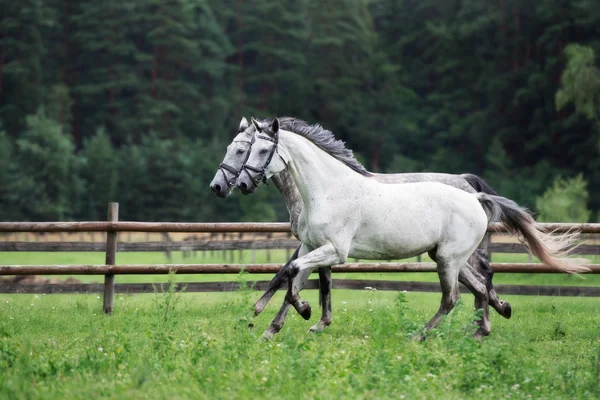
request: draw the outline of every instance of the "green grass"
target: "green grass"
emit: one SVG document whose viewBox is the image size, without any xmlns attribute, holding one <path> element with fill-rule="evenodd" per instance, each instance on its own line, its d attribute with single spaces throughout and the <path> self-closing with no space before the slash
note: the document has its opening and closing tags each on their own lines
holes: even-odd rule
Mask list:
<svg viewBox="0 0 600 400">
<path fill-rule="evenodd" d="M 464 295 L 459 307 L 422 343 L 410 339 L 435 312 L 439 303 L 439 294 L 335 290 L 333 296 L 334 323 L 321 334 L 305 334 L 319 316 L 317 291 L 304 292 L 302 296 L 313 304 L 313 321 L 306 322 L 292 311 L 281 333 L 271 343 L 259 340 L 284 298 L 279 292 L 262 315 L 254 319 L 256 328 L 249 333 L 244 319 L 260 292 L 193 294 L 158 293 L 151 295 L 116 295 L 114 315 L 102 315 L 100 295 L 0 295 L 0 399 L 74 399 L 107 398 L 131 399 L 224 398 L 359 399 L 363 398 L 450 399 L 481 398 L 600 398 L 600 317 L 597 298 L 501 296 L 513 305 L 513 318 L 507 321 L 494 313 L 491 317 L 492 335 L 479 343 L 469 339 L 473 328 L 472 296 Z M 103 264 L 103 253 L 10 253 L 0 253 L 1 264 Z M 496 274 L 494 283 L 577 285 L 600 285 L 598 275 L 581 278 L 551 274 Z M 270 279 L 273 275 L 147 275 L 117 277 L 118 282 L 206 281 Z M 384 279 L 437 281 L 436 274 L 408 273 L 400 274 L 336 274 L 333 278 Z M 164 253 L 118 253 L 118 263 L 168 263 Z M 172 263 L 222 263 L 221 252 L 184 259 L 181 253 L 174 253 Z M 494 262 L 526 261 L 526 255 L 494 255 Z M 251 263 L 252 252 L 236 253 L 236 262 Z M 285 262 L 286 251 L 273 251 L 270 262 Z M 267 262 L 266 251 L 255 252 L 256 262 Z M 102 276 L 77 276 L 84 281 L 100 281 Z"/>
<path fill-rule="evenodd" d="M 95 295 L 0 295 L 0 399 L 88 399 L 92 398 L 151 399 L 197 398 L 202 399 L 280 398 L 287 399 L 359 399 L 390 398 L 421 399 L 510 398 L 583 399 L 600 398 L 600 317 L 597 299 L 508 296 L 515 312 L 511 321 L 492 314 L 492 335 L 481 342 L 471 340 L 472 296 L 463 296 L 463 302 L 423 343 L 409 339 L 433 315 L 439 302 L 439 294 L 333 291 L 334 323 L 321 334 L 306 334 L 307 329 L 318 319 L 316 290 L 302 295 L 313 304 L 313 320 L 307 323 L 292 311 L 281 333 L 271 342 L 260 341 L 260 334 L 268 325 L 282 299 L 279 293 L 263 314 L 254 320 L 255 329 L 248 332 L 244 318 L 259 293 L 246 291 L 237 293 L 204 294 L 168 293 L 130 296 L 116 295 L 114 315 L 106 316 L 101 313 L 101 300 Z"/>
</svg>

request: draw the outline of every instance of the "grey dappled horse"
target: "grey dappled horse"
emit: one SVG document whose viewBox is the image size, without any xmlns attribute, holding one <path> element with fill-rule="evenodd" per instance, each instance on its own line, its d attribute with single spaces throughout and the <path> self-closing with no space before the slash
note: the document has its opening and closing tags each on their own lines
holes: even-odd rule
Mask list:
<svg viewBox="0 0 600 400">
<path fill-rule="evenodd" d="M 564 258 L 572 248 L 576 234 L 550 235 L 525 210 L 512 201 L 503 197 L 479 193 L 472 194 L 438 182 L 390 184 L 374 178 L 354 157 L 351 151 L 320 125 L 309 126 L 303 121 L 290 125 L 289 131 L 280 128 L 279 119 L 273 119 L 269 125 L 253 120 L 255 132 L 249 156 L 236 183 L 245 195 L 253 193 L 259 184 L 272 176 L 285 170 L 289 171 L 302 199 L 304 206 L 300 213 L 296 233 L 302 243 L 297 259 L 290 263 L 287 299 L 304 318 L 310 317 L 310 306 L 300 300 L 299 292 L 307 278 L 314 269 L 345 263 L 348 257 L 368 259 L 395 259 L 411 257 L 427 252 L 436 263 L 442 291 L 442 299 L 438 312 L 424 327 L 428 330 L 436 327 L 444 316 L 451 311 L 459 297 L 458 279 L 460 272 L 472 270 L 467 262 L 485 235 L 489 222 L 501 221 L 513 233 L 519 233 L 534 255 L 558 272 L 576 273 L 588 271 L 589 260 Z M 477 301 L 483 312 L 481 324 L 474 336 L 489 335 L 488 290 L 482 285 L 474 288 Z M 320 330 L 331 321 L 331 311 L 324 308 L 320 324 L 313 328 Z"/>
<path fill-rule="evenodd" d="M 247 159 L 255 130 L 253 125 L 249 124 L 246 118 L 242 118 L 237 135 L 228 147 L 223 161 L 210 185 L 211 189 L 219 197 L 227 197 L 231 192 L 244 164 Z M 470 270 L 461 271 L 459 279 L 472 293 L 476 293 L 475 288 L 483 285 L 488 291 L 489 304 L 501 315 L 507 318 L 511 318 L 511 309 L 510 304 L 499 299 L 492 285 L 493 272 L 489 265 L 487 254 L 482 249 L 478 249 L 469 260 Z M 374 178 L 382 182 L 395 183 L 402 183 L 426 181 L 439 181 L 471 193 L 480 192 L 491 194 L 496 194 L 493 189 L 480 178 L 470 174 L 456 175 L 432 173 L 407 173 L 403 174 L 372 174 Z M 302 199 L 288 171 L 282 171 L 271 179 L 282 195 L 289 212 L 292 232 L 297 237 L 298 218 L 303 207 Z M 260 314 L 275 293 L 287 283 L 288 268 L 291 261 L 297 258 L 299 247 L 281 270 L 273 278 L 264 294 L 255 304 L 255 316 Z M 331 287 L 331 273 L 326 267 L 319 269 L 320 305 L 329 312 L 323 314 L 330 319 L 322 319 L 318 325 L 312 328 L 317 330 L 331 323 L 331 305 L 330 301 Z M 281 329 L 290 306 L 286 300 L 264 336 L 270 337 Z M 282 129 L 287 129 L 293 125 L 297 128 L 301 122 L 294 118 L 284 117 L 279 119 Z M 475 303 L 476 308 L 482 307 L 476 298 Z M 309 128 L 308 124 L 304 123 L 304 129 Z"/>
</svg>

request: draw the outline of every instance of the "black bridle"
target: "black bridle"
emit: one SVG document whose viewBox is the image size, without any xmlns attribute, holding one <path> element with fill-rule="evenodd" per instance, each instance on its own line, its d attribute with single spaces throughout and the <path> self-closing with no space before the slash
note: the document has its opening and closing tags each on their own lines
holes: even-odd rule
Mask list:
<svg viewBox="0 0 600 400">
<path fill-rule="evenodd" d="M 232 142 L 241 142 L 249 144 L 249 148 L 246 154 L 246 157 L 242 164 L 242 169 L 238 170 L 231 166 L 225 163 L 221 163 L 219 166 L 219 170 L 221 171 L 229 189 L 235 186 L 236 183 L 239 176 L 240 175 L 244 165 L 248 159 L 250 155 L 250 151 L 251 147 L 255 139 L 253 134 L 251 141 L 239 140 Z M 228 179 L 225 171 L 229 172 L 234 176 L 230 179 Z"/>
<path fill-rule="evenodd" d="M 275 135 L 275 137 L 270 137 L 263 134 L 260 134 L 253 137 L 253 143 L 255 137 L 273 142 L 275 145 L 273 146 L 265 164 L 261 167 L 256 167 L 249 165 L 245 162 L 242 169 L 248 176 L 257 187 L 261 181 L 265 184 L 267 184 L 266 169 L 269 165 L 274 155 L 277 150 L 278 140 L 278 135 Z M 257 174 L 253 177 L 250 171 L 254 172 Z M 246 161 L 247 161 L 250 153 L 249 151 Z"/>
</svg>

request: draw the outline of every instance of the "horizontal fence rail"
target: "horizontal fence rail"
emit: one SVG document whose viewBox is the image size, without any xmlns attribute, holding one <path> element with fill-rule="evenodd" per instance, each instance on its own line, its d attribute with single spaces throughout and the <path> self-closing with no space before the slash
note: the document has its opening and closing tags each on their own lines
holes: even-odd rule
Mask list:
<svg viewBox="0 0 600 400">
<path fill-rule="evenodd" d="M 106 252 L 106 263 L 98 265 L 0 265 L 0 276 L 14 275 L 16 279 L 0 280 L 0 293 L 104 293 L 104 312 L 112 313 L 114 293 L 149 293 L 161 288 L 164 284 L 139 283 L 115 284 L 115 275 L 168 274 L 237 274 L 243 271 L 253 274 L 274 274 L 282 268 L 281 264 L 116 264 L 117 252 L 138 252 L 209 251 L 293 249 L 299 245 L 298 240 L 291 238 L 289 223 L 174 223 L 118 221 L 118 203 L 109 203 L 108 222 L 0 222 L 0 233 L 46 233 L 103 232 L 107 233 L 102 242 L 62 241 L 35 242 L 19 241 L 0 241 L 0 251 L 95 252 Z M 435 264 L 430 262 L 361 262 L 332 266 L 333 272 L 356 273 L 435 272 Z M 333 279 L 333 287 L 339 289 L 365 289 L 440 292 L 439 283 L 352 279 Z M 512 285 L 496 285 L 496 291 L 503 294 L 591 296 L 600 296 L 600 288 L 594 287 Z M 105 283 L 39 283 L 34 279 L 28 285 L 26 275 L 104 275 Z M 558 273 L 544 264 L 526 263 L 491 263 L 493 270 L 500 273 Z M 193 282 L 189 283 L 177 283 L 175 289 L 196 292 L 231 291 L 239 289 L 239 282 Z M 558 223 L 540 224 L 546 231 L 555 233 L 576 232 L 586 235 L 600 234 L 600 224 Z M 486 240 L 484 247 L 491 253 L 526 253 L 527 249 L 522 243 L 494 243 Z M 118 241 L 119 232 L 162 233 L 166 241 Z M 573 253 L 584 255 L 600 254 L 600 244 L 595 240 L 591 243 L 583 243 Z M 170 232 L 195 233 L 211 233 L 210 238 L 199 238 L 194 235 L 177 241 L 171 240 Z M 499 223 L 488 226 L 488 233 L 507 233 L 505 227 Z M 267 239 L 258 238 L 246 239 L 244 233 L 267 233 Z M 266 289 L 268 281 L 247 282 L 259 290 Z M 600 264 L 591 264 L 589 274 L 600 274 Z M 318 280 L 309 280 L 305 288 L 314 289 L 318 287 Z M 271 237 L 271 233 L 286 233 L 288 237 Z M 226 239 L 228 233 L 238 233 L 239 237 Z M 223 233 L 223 238 L 217 240 L 218 233 Z"/>
<path fill-rule="evenodd" d="M 377 280 L 333 279 L 332 283 L 333 289 L 360 290 L 400 291 L 423 292 L 440 292 L 440 284 L 435 282 L 420 282 Z M 545 286 L 527 285 L 494 285 L 496 292 L 500 294 L 546 296 L 581 296 L 600 297 L 600 287 Z M 0 283 L 0 292 L 4 293 L 25 294 L 78 294 L 101 293 L 105 286 L 99 283 L 83 284 L 53 284 L 27 285 L 11 283 Z M 240 290 L 240 282 L 179 282 L 173 284 L 176 291 L 195 292 L 231 292 Z M 166 291 L 169 285 L 165 283 L 116 283 L 114 293 L 133 294 L 152 293 Z M 257 290 L 266 290 L 270 282 L 266 281 L 246 282 L 247 287 Z M 318 289 L 318 280 L 312 279 L 306 282 L 304 289 Z M 461 283 L 460 288 L 462 293 L 470 293 Z"/>
<path fill-rule="evenodd" d="M 4 222 L 0 223 L 0 232 L 281 232 L 286 233 L 290 232 L 290 227 L 289 223 L 202 223 L 136 222 L 122 221 L 120 222 Z"/>
<path fill-rule="evenodd" d="M 123 242 L 117 242 L 117 252 L 155 252 L 176 251 L 251 250 L 295 249 L 301 243 L 295 239 L 267 239 L 245 240 L 208 240 L 186 241 Z M 55 252 L 105 252 L 107 243 L 99 242 L 43 242 L 9 241 L 0 243 L 0 251 Z M 490 253 L 527 253 L 527 247 L 520 243 L 489 243 L 486 250 Z M 600 254 L 600 244 L 582 244 L 573 250 L 572 254 L 587 255 L 593 255 Z"/>
<path fill-rule="evenodd" d="M 103 275 L 107 274 L 126 275 L 167 274 L 171 273 L 182 274 L 237 274 L 243 271 L 252 274 L 269 274 L 276 273 L 282 268 L 281 264 L 250 264 L 246 266 L 241 264 L 143 264 L 103 265 L 0 265 L 0 275 Z M 436 264 L 431 262 L 395 263 L 350 263 L 332 266 L 332 271 L 342 273 L 386 273 L 409 272 L 436 272 Z M 543 264 L 536 263 L 491 263 L 494 272 L 505 273 L 562 273 Z M 590 271 L 583 274 L 600 274 L 600 264 L 591 264 Z"/>
<path fill-rule="evenodd" d="M 291 233 L 289 223 L 199 223 L 141 222 L 123 221 L 119 222 L 0 222 L 0 232 L 274 232 Z M 540 225 L 549 232 L 562 233 L 573 232 L 600 234 L 600 223 L 541 223 Z M 504 233 L 509 232 L 502 224 L 490 224 L 487 232 Z"/>
</svg>

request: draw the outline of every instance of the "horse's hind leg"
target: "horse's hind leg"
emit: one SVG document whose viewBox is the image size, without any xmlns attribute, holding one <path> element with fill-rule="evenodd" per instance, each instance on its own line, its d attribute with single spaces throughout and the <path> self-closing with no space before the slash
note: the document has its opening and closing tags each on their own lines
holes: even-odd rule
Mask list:
<svg viewBox="0 0 600 400">
<path fill-rule="evenodd" d="M 486 251 L 482 249 L 477 249 L 469 259 L 469 263 L 476 272 L 476 275 L 480 282 L 484 283 L 487 289 L 489 301 L 489 305 L 493 307 L 498 313 L 507 319 L 511 318 L 512 312 L 511 307 L 509 303 L 499 299 L 498 295 L 493 287 L 493 283 L 492 281 L 494 273 L 489 264 L 489 258 Z"/>
<path fill-rule="evenodd" d="M 475 299 L 475 310 L 482 310 L 482 315 L 481 320 L 475 322 L 479 325 L 479 329 L 474 333 L 474 337 L 488 336 L 491 328 L 489 319 L 489 315 L 488 292 L 487 288 L 470 268 L 468 264 L 459 272 L 459 282 L 463 283 L 474 295 Z"/>
<path fill-rule="evenodd" d="M 332 281 L 331 278 L 331 267 L 325 267 L 323 268 L 319 268 L 319 280 L 320 298 L 320 302 L 322 309 L 322 315 L 320 321 L 309 329 L 310 332 L 320 332 L 330 325 L 332 321 L 331 298 Z"/>
<path fill-rule="evenodd" d="M 454 307 L 460 297 L 458 275 L 460 269 L 460 265 L 455 265 L 457 262 L 450 262 L 438 261 L 437 271 L 439 276 L 442 294 L 441 304 L 437 312 L 434 316 L 425 326 L 425 330 L 430 330 L 438 326 L 444 316 L 448 314 Z"/>
</svg>

